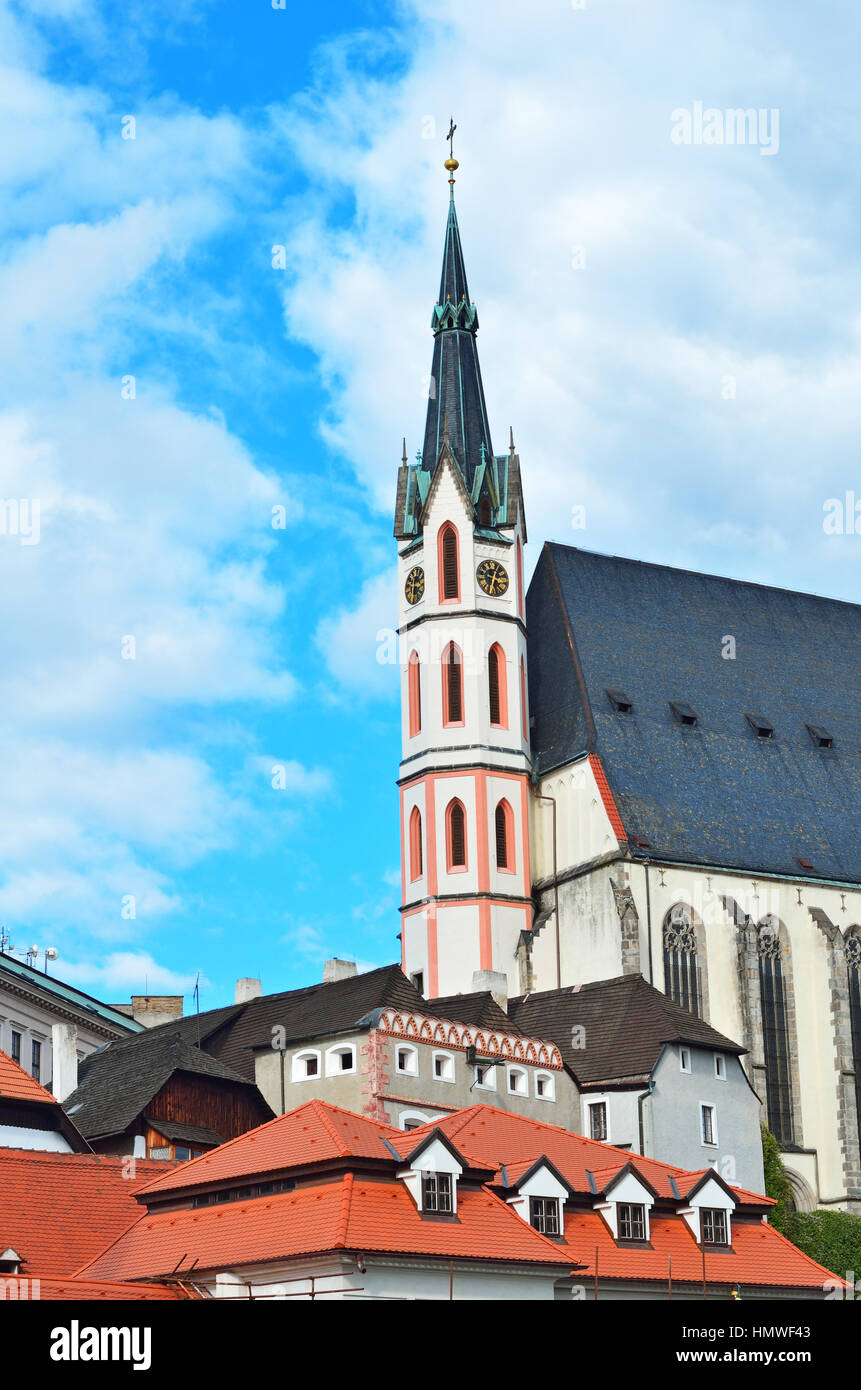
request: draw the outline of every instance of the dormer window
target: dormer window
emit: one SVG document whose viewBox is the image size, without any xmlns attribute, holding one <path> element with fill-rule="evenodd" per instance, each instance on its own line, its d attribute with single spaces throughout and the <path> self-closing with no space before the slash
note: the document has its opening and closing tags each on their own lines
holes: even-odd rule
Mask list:
<svg viewBox="0 0 861 1390">
<path fill-rule="evenodd" d="M 618 1210 L 618 1239 L 623 1240 L 637 1240 L 644 1241 L 646 1237 L 646 1227 L 645 1206 L 640 1204 L 620 1203 Z"/>
<path fill-rule="evenodd" d="M 701 1215 L 702 1244 L 727 1245 L 728 1241 L 727 1212 L 718 1208 L 702 1208 Z"/>
<path fill-rule="evenodd" d="M 424 1172 L 422 1176 L 422 1208 L 424 1212 L 433 1213 L 451 1214 L 453 1210 L 452 1196 L 453 1192 L 453 1177 L 450 1173 Z"/>
<path fill-rule="evenodd" d="M 759 739 L 772 739 L 774 732 L 774 727 L 770 721 L 761 716 L 747 713 L 746 718 Z"/>
<path fill-rule="evenodd" d="M 543 1234 L 557 1237 L 560 1233 L 559 1199 L 555 1198 L 541 1197 L 529 1197 L 530 1226 Z"/>
<path fill-rule="evenodd" d="M 607 688 L 606 693 L 614 710 L 619 713 L 624 714 L 630 714 L 632 711 L 632 701 L 625 692 L 617 688 Z"/>
</svg>

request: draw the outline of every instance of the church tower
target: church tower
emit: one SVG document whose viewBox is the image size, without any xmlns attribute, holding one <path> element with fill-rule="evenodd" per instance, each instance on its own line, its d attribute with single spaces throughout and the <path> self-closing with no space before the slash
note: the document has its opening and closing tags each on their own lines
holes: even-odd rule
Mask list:
<svg viewBox="0 0 861 1390">
<path fill-rule="evenodd" d="M 459 162 L 448 158 L 450 194 L 439 295 L 431 319 L 434 343 L 423 450 L 399 469 L 395 527 L 399 548 L 399 623 L 402 684 L 402 759 L 400 767 L 402 878 L 402 967 L 427 997 L 470 991 L 475 971 L 504 972 L 510 993 L 519 993 L 518 945 L 532 923 L 529 833 L 530 757 L 522 548 L 526 540 L 519 463 L 512 438 L 507 454 L 493 454 L 477 349 L 478 315 L 469 294 L 454 199 L 454 174 Z"/>
</svg>

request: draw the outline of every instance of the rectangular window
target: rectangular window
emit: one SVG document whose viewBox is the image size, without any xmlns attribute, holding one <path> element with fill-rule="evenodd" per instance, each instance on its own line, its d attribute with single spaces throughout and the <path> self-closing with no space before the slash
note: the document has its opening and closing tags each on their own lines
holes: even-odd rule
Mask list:
<svg viewBox="0 0 861 1390">
<path fill-rule="evenodd" d="M 724 1245 L 728 1243 L 727 1234 L 727 1221 L 726 1212 L 721 1209 L 704 1209 L 701 1213 L 702 1244 L 719 1244 Z"/>
<path fill-rule="evenodd" d="M 21 1033 L 13 1030 L 11 1034 L 11 1056 L 13 1061 L 20 1065 L 21 1061 L 21 1045 L 22 1037 Z"/>
<path fill-rule="evenodd" d="M 715 1054 L 714 1060 L 715 1068 L 715 1074 L 718 1079 L 726 1079 L 726 1064 L 724 1055 L 719 1054 Z"/>
<path fill-rule="evenodd" d="M 594 1140 L 607 1141 L 607 1108 L 606 1103 L 602 1102 L 589 1105 L 590 1137 Z"/>
<path fill-rule="evenodd" d="M 707 1104 L 701 1104 L 701 1118 L 702 1140 L 703 1144 L 713 1145 L 717 1143 L 716 1132 L 716 1124 L 715 1107 Z"/>
<path fill-rule="evenodd" d="M 424 991 L 424 980 L 423 971 L 417 971 L 412 974 L 410 978 L 413 985 L 419 994 L 423 995 Z"/>
<path fill-rule="evenodd" d="M 318 1075 L 319 1067 L 319 1059 L 315 1056 L 310 1056 L 305 1059 L 304 1064 L 306 1077 L 313 1077 Z"/>
<path fill-rule="evenodd" d="M 42 1046 L 41 1041 L 34 1039 L 32 1042 L 32 1047 L 31 1060 L 32 1058 L 31 1072 L 32 1076 L 37 1082 L 40 1081 L 41 1067 L 41 1052 Z"/>
<path fill-rule="evenodd" d="M 560 1235 L 559 1208 L 559 1203 L 557 1199 L 537 1197 L 529 1198 L 530 1206 L 530 1224 L 538 1231 L 546 1235 Z"/>
<path fill-rule="evenodd" d="M 618 1226 L 620 1240 L 646 1240 L 645 1208 L 643 1205 L 629 1204 L 620 1204 Z"/>
<path fill-rule="evenodd" d="M 680 1048 L 680 1068 L 682 1072 L 689 1073 L 691 1072 L 691 1061 L 689 1048 Z"/>
<path fill-rule="evenodd" d="M 398 1048 L 396 1055 L 396 1068 L 398 1072 L 413 1075 L 418 1075 L 418 1066 L 417 1053 L 411 1048 Z"/>
<path fill-rule="evenodd" d="M 427 1212 L 452 1213 L 452 1175 L 443 1173 L 426 1172 L 422 1176 L 423 1198 L 423 1210 Z"/>
</svg>

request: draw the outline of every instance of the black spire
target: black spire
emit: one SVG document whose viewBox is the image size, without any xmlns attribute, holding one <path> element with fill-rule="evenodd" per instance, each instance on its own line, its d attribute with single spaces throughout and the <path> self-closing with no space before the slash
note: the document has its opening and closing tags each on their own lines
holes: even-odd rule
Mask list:
<svg viewBox="0 0 861 1390">
<path fill-rule="evenodd" d="M 444 421 L 447 421 L 449 444 L 470 490 L 475 472 L 484 460 L 493 456 L 476 342 L 478 318 L 475 306 L 470 300 L 454 199 L 454 170 L 459 166 L 452 156 L 446 163 L 451 191 L 446 230 L 439 299 L 433 310 L 431 325 L 435 336 L 428 407 L 422 461 L 425 468 L 432 471 L 436 466 L 444 438 Z"/>
</svg>

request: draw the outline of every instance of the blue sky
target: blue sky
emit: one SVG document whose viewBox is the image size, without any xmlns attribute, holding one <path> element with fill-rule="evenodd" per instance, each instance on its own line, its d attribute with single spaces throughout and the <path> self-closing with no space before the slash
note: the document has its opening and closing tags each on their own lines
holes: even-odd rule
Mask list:
<svg viewBox="0 0 861 1390">
<path fill-rule="evenodd" d="M 775 3 L 571 0 L 296 4 L 259 0 L 111 5 L 94 0 L 0 0 L 0 214 L 5 222 L 0 261 L 0 462 L 3 499 L 39 499 L 39 543 L 2 533 L 0 916 L 17 947 L 56 945 L 58 973 L 109 999 L 188 988 L 199 971 L 203 1007 L 230 999 L 236 976 L 259 975 L 268 991 L 314 981 L 332 953 L 379 965 L 398 955 L 397 674 L 376 662 L 377 633 L 395 620 L 392 494 L 403 434 L 412 453 L 420 445 L 447 192 L 442 164 L 449 111 L 458 119 L 458 204 L 494 439 L 500 450 L 513 424 L 524 471 L 532 564 L 545 539 L 856 599 L 861 533 L 826 533 L 823 507 L 861 489 L 861 276 L 859 272 L 857 6 L 833 2 L 827 12 Z M 769 115 L 775 145 L 673 142 L 674 112 L 752 107 Z"/>
</svg>

